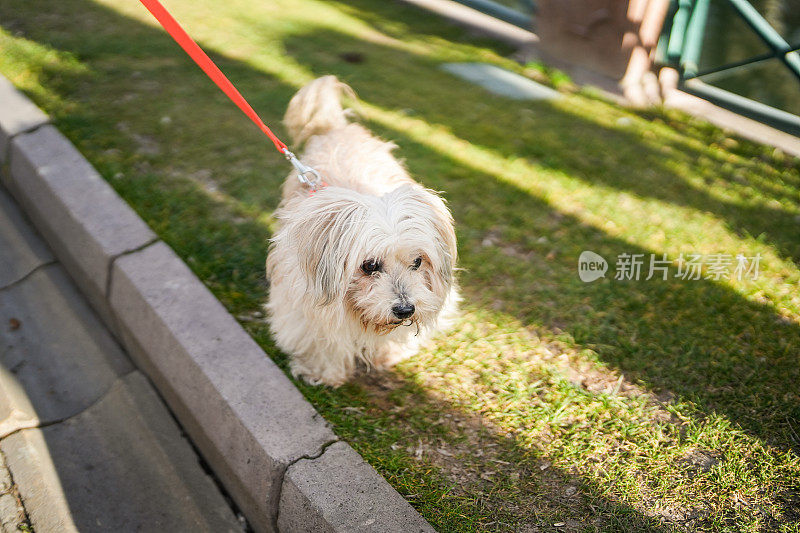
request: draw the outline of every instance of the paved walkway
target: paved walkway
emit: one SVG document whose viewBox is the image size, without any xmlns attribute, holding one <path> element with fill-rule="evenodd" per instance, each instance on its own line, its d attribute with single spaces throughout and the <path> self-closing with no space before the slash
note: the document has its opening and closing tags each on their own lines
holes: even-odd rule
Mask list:
<svg viewBox="0 0 800 533">
<path fill-rule="evenodd" d="M 4 189 L 0 189 L 0 521 L 3 533 L 30 526 L 36 531 L 243 531 L 222 493 L 202 469 L 199 459 L 147 379 L 134 366 L 103 325 Z"/>
</svg>

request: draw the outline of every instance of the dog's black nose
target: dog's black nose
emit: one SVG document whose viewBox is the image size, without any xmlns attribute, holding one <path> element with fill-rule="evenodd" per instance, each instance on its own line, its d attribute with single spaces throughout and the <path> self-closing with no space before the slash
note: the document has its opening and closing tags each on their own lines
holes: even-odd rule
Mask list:
<svg viewBox="0 0 800 533">
<path fill-rule="evenodd" d="M 414 314 L 415 310 L 415 306 L 408 303 L 392 306 L 392 311 L 395 316 L 400 319 L 405 319 L 410 317 Z"/>
</svg>

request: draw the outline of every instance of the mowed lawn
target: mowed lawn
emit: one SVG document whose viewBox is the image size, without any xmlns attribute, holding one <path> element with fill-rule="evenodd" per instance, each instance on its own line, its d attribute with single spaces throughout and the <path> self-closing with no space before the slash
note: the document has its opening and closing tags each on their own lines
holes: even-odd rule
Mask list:
<svg viewBox="0 0 800 533">
<path fill-rule="evenodd" d="M 773 150 L 733 138 L 715 128 L 670 111 L 632 112 L 562 82 L 563 99 L 525 104 L 495 96 L 437 69 L 445 61 L 485 61 L 526 73 L 506 57 L 513 51 L 495 42 L 480 39 L 399 1 L 165 0 L 165 4 L 218 63 L 268 123 L 281 133 L 280 119 L 291 94 L 314 77 L 334 73 L 353 86 L 363 101 L 359 111 L 368 127 L 399 145 L 397 153 L 421 182 L 444 193 L 455 216 L 459 238 L 463 315 L 456 329 L 389 374 L 367 373 L 337 390 L 297 384 L 324 417 L 440 531 L 800 531 L 800 162 Z M 278 364 L 286 369 L 286 357 L 273 346 L 261 309 L 266 297 L 264 263 L 281 181 L 289 169 L 267 140 L 187 58 L 136 0 L 0 0 L 0 71 L 40 105 L 114 187 L 182 257 Z M 696 281 L 676 277 L 680 254 L 760 257 L 759 278 L 703 274 Z M 586 284 L 578 278 L 578 256 L 588 249 L 610 261 L 607 277 Z M 620 254 L 644 254 L 641 280 L 614 280 L 615 264 Z M 673 261 L 666 280 L 659 274 L 645 281 L 651 254 Z M 553 75 L 544 67 L 528 71 L 539 78 Z"/>
</svg>

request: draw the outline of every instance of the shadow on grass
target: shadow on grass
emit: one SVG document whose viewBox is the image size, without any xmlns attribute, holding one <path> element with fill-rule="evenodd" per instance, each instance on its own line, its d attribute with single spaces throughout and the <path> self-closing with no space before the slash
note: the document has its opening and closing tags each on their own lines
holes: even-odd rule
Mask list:
<svg viewBox="0 0 800 533">
<path fill-rule="evenodd" d="M 586 248 L 611 258 L 620 253 L 658 253 L 612 238 L 500 179 L 440 152 L 399 130 L 373 124 L 375 130 L 399 143 L 411 171 L 429 186 L 444 190 L 457 219 L 463 271 L 461 280 L 469 309 L 485 308 L 512 315 L 548 337 L 566 336 L 595 350 L 602 360 L 649 387 L 694 401 L 701 413 L 719 412 L 753 435 L 785 450 L 798 446 L 791 438 L 790 420 L 800 419 L 795 386 L 800 377 L 796 361 L 800 330 L 794 323 L 780 323 L 770 306 L 751 303 L 731 289 L 706 281 L 598 282 L 587 286 L 576 275 L 577 255 Z M 270 221 L 263 216 L 277 205 L 278 186 L 287 168 L 280 157 L 269 152 L 262 138 L 160 31 L 89 2 L 72 0 L 56 4 L 0 0 L 4 12 L 13 14 L 3 27 L 37 43 L 69 54 L 90 66 L 90 73 L 41 68 L 42 83 L 52 94 L 33 94 L 45 108 L 54 108 L 58 123 L 127 200 L 184 259 L 235 315 L 254 314 L 264 300 L 263 266 Z M 446 401 L 407 379 L 366 378 L 336 391 L 299 385 L 324 416 L 434 524 L 448 530 L 503 528 L 504 522 L 542 526 L 557 516 L 607 529 L 657 529 L 657 522 L 625 504 L 603 496 L 607 488 L 560 469 L 540 470 L 538 453 L 503 435 L 477 415 Z M 662 166 L 663 156 L 634 135 L 607 128 L 544 103 L 527 105 L 536 118 L 536 129 L 519 122 L 506 101 L 493 98 L 419 61 L 404 51 L 320 29 L 288 38 L 283 44 L 296 61 L 317 75 L 333 73 L 352 83 L 365 101 L 391 109 L 397 106 L 474 144 L 490 146 L 513 130 L 516 138 L 497 149 L 507 157 L 531 157 L 574 176 L 725 216 L 739 231 L 758 232 L 766 224 L 777 247 L 796 258 L 797 237 L 786 230 L 783 210 L 741 211 L 687 184 L 685 191 L 667 182 L 680 179 Z M 478 437 L 485 447 L 499 450 L 489 456 L 519 465 L 520 480 L 534 499 L 530 508 L 502 508 L 515 481 L 504 480 L 492 494 L 472 494 L 446 472 L 447 466 L 420 458 L 413 438 L 428 442 L 470 440 Z M 243 63 L 217 54 L 214 58 L 272 126 L 295 89 Z M 285 357 L 274 348 L 263 323 L 247 321 L 248 330 L 285 369 Z M 432 412 L 449 414 L 465 425 L 443 423 L 438 429 L 426 425 Z M 630 150 L 606 161 L 601 156 L 614 138 Z M 655 183 L 626 178 L 650 168 L 659 169 Z M 474 470 L 496 469 L 496 461 L 473 457 Z M 363 50 L 364 63 L 345 62 L 342 53 Z M 411 397 L 413 406 L 403 412 L 395 410 L 401 394 Z M 91 25 L 75 27 L 68 22 L 76 11 Z M 576 499 L 562 496 L 576 483 L 581 487 Z M 371 4 L 355 2 L 365 11 Z M 90 40 L 82 36 L 96 28 Z"/>
</svg>

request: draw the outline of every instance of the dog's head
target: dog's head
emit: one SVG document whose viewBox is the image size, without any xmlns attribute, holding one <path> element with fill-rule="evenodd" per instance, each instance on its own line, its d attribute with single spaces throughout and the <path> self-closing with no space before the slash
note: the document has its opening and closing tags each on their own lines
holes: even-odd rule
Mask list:
<svg viewBox="0 0 800 533">
<path fill-rule="evenodd" d="M 432 191 L 417 186 L 405 185 L 381 197 L 366 196 L 349 189 L 329 187 L 299 201 L 289 209 L 278 238 L 286 240 L 297 252 L 300 266 L 307 281 L 307 289 L 317 305 L 341 304 L 361 322 L 365 329 L 385 333 L 402 324 L 430 325 L 440 312 L 450 292 L 457 253 L 452 217 L 442 199 Z"/>
</svg>

